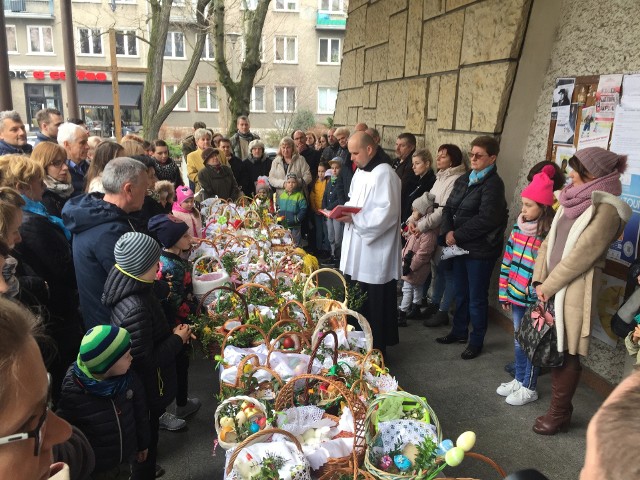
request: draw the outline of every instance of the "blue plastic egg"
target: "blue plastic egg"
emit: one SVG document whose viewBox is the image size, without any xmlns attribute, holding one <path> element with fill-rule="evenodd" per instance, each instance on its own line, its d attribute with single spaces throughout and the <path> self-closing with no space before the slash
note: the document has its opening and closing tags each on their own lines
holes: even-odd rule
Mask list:
<svg viewBox="0 0 640 480">
<path fill-rule="evenodd" d="M 249 428 L 249 429 L 252 434 L 257 433 L 260 429 L 259 425 L 255 422 L 252 422 Z"/>
<path fill-rule="evenodd" d="M 452 440 L 448 439 L 444 439 L 438 446 L 436 450 L 436 455 L 440 456 L 444 456 L 445 455 L 447 451 L 454 447 Z"/>
<path fill-rule="evenodd" d="M 404 472 L 410 468 L 411 468 L 411 463 L 409 459 L 405 456 L 400 454 L 394 456 L 394 463 L 399 470 Z"/>
</svg>

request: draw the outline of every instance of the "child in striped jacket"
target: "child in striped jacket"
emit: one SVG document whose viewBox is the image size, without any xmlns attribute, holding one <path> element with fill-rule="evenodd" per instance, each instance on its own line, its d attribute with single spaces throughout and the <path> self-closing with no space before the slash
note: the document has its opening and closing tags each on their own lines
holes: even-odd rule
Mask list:
<svg viewBox="0 0 640 480">
<path fill-rule="evenodd" d="M 528 306 L 537 301 L 535 290 L 531 284 L 536 256 L 539 248 L 550 227 L 554 212 L 552 206 L 554 202 L 553 189 L 553 177 L 555 172 L 552 166 L 545 166 L 542 171 L 534 176 L 533 180 L 522 192 L 522 209 L 514 226 L 506 246 L 501 266 L 499 282 L 499 300 L 504 311 L 511 310 L 514 324 L 514 331 L 517 331 Z M 513 405 L 522 405 L 535 401 L 538 397 L 536 386 L 539 368 L 534 366 L 514 338 L 516 371 L 514 380 L 500 385 L 497 390 L 498 395 L 506 397 L 506 403 Z"/>
</svg>

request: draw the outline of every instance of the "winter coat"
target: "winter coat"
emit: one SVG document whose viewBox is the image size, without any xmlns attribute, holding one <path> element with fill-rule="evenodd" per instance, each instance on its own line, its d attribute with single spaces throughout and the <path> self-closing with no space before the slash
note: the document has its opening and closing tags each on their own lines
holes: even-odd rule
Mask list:
<svg viewBox="0 0 640 480">
<path fill-rule="evenodd" d="M 150 440 L 148 415 L 143 385 L 137 375 L 131 371 L 126 374 L 130 376 L 127 390 L 111 398 L 95 396 L 88 392 L 75 376 L 72 365 L 68 370 L 62 385 L 62 391 L 56 414 L 81 430 L 88 440 L 95 454 L 96 466 L 94 471 L 99 472 L 111 469 L 124 462 L 128 462 L 133 455 L 148 448 Z"/>
<path fill-rule="evenodd" d="M 446 235 L 450 231 L 454 231 L 454 237 L 458 246 L 470 252 L 468 257 L 478 259 L 497 259 L 502 252 L 503 236 L 508 220 L 508 211 L 505 196 L 504 184 L 497 172 L 496 166 L 476 184 L 469 186 L 470 171 L 456 179 L 443 213 L 442 234 Z"/>
<path fill-rule="evenodd" d="M 353 177 L 355 173 L 353 161 L 349 158 L 342 166 L 338 175 L 337 180 L 337 184 L 339 191 L 338 196 L 344 200 L 343 204 L 350 199 L 349 194 Z M 379 148 L 379 153 L 381 150 Z"/>
<path fill-rule="evenodd" d="M 337 177 L 334 179 L 332 178 L 328 180 L 326 184 L 322 201 L 322 208 L 324 209 L 331 210 L 337 206 L 345 204 L 345 198 L 343 195 L 342 185 L 339 183 L 339 178 Z"/>
<path fill-rule="evenodd" d="M 531 236 L 524 234 L 516 222 L 513 228 L 506 245 L 500 269 L 499 284 L 499 302 L 524 307 L 533 304 L 538 300 L 532 283 L 533 269 L 540 245 L 544 239 L 537 236 Z"/>
<path fill-rule="evenodd" d="M 283 192 L 287 174 L 294 173 L 298 176 L 298 186 L 307 197 L 307 188 L 312 179 L 311 173 L 308 165 L 304 158 L 298 154 L 293 154 L 292 161 L 287 170 L 285 170 L 285 161 L 282 156 L 278 156 L 273 160 L 269 176 L 269 182 L 272 188 L 275 189 L 278 196 Z"/>
<path fill-rule="evenodd" d="M 402 220 L 406 220 L 412 213 L 412 207 L 413 201 L 420 197 L 425 193 L 431 190 L 436 180 L 436 174 L 430 169 L 421 177 L 415 176 L 415 182 L 409 182 L 407 185 L 407 197 L 405 203 L 406 210 L 403 211 Z"/>
<path fill-rule="evenodd" d="M 139 281 L 126 275 L 114 267 L 110 272 L 104 287 L 103 303 L 111 312 L 111 325 L 124 328 L 131 334 L 131 354 L 133 358 L 132 367 L 143 382 L 148 406 L 153 411 L 162 411 L 175 399 L 177 388 L 175 357 L 182 350 L 183 342 L 179 336 L 172 333 L 159 300 L 154 293 L 153 284 Z"/>
<path fill-rule="evenodd" d="M 259 176 L 268 176 L 272 165 L 272 160 L 264 154 L 261 158 L 250 157 L 244 160 L 242 165 L 243 169 L 242 176 L 243 182 L 242 189 L 245 195 L 250 196 L 256 195 L 255 184 Z"/>
<path fill-rule="evenodd" d="M 434 202 L 438 204 L 438 208 L 434 208 L 433 212 L 422 217 L 418 221 L 416 225 L 418 229 L 422 232 L 432 229 L 436 230 L 437 235 L 440 233 L 439 228 L 442 222 L 444 208 L 452 190 L 455 182 L 458 178 L 466 172 L 466 165 L 460 165 L 456 167 L 451 167 L 445 170 L 438 171 L 435 175 L 436 179 L 434 184 L 429 192 L 435 196 Z"/>
<path fill-rule="evenodd" d="M 299 228 L 305 218 L 307 209 L 307 203 L 304 196 L 301 191 L 296 191 L 290 194 L 285 191 L 278 197 L 278 204 L 280 213 L 284 216 L 284 220 L 283 225 L 287 228 Z"/>
<path fill-rule="evenodd" d="M 300 155 L 304 158 L 307 163 L 309 167 L 313 183 L 317 178 L 318 170 L 318 166 L 320 162 L 321 153 L 312 148 L 307 147 Z"/>
<path fill-rule="evenodd" d="M 150 235 L 148 228 L 148 222 L 152 217 L 157 215 L 171 213 L 171 210 L 167 211 L 154 197 L 155 196 L 147 194 L 144 199 L 143 205 L 140 211 L 132 213 L 131 216 L 136 219 L 136 223 L 139 227 L 136 231 Z"/>
<path fill-rule="evenodd" d="M 68 199 L 63 197 L 56 193 L 48 189 L 43 193 L 42 202 L 46 209 L 49 214 L 58 217 L 62 218 L 62 211 L 63 207 Z"/>
<path fill-rule="evenodd" d="M 234 135 L 231 136 L 230 141 L 233 154 L 237 157 L 241 159 L 245 159 L 252 154 L 249 149 L 249 143 L 252 141 L 260 138 L 256 133 L 250 132 L 244 135 L 237 131 Z"/>
<path fill-rule="evenodd" d="M 552 271 L 547 271 L 557 234 L 557 224 L 565 209 L 561 206 L 556 213 L 549 233 L 539 249 L 534 269 L 533 285 L 540 283 L 541 292 L 548 298 L 554 297 L 555 317 L 558 336 L 558 351 L 568 351 L 569 354 L 586 356 L 588 352 L 592 314 L 594 310 L 600 283 L 600 275 L 604 266 L 609 245 L 620 236 L 632 213 L 630 207 L 618 197 L 601 191 L 592 192 L 592 205 L 575 220 L 569 232 L 563 252 L 561 260 Z"/>
<path fill-rule="evenodd" d="M 39 143 L 44 142 L 50 142 L 56 144 L 58 143 L 56 139 L 45 135 L 41 132 L 37 132 L 36 135 L 36 139 L 34 142 L 34 147 L 38 145 Z"/>
<path fill-rule="evenodd" d="M 190 235 L 196 238 L 204 238 L 203 233 L 203 227 L 201 217 L 193 214 L 180 211 L 175 209 L 172 210 L 172 214 L 179 219 L 185 222 L 189 227 L 189 231 Z"/>
<path fill-rule="evenodd" d="M 170 326 L 174 326 L 186 322 L 194 304 L 191 271 L 192 273 L 192 264 L 188 261 L 173 253 L 167 251 L 163 251 L 160 258 L 160 266 L 157 277 L 158 279 L 166 282 L 169 288 L 169 295 L 161 300 L 161 303 Z"/>
<path fill-rule="evenodd" d="M 169 181 L 173 183 L 174 189 L 184 184 L 183 183 L 179 165 L 172 159 L 168 159 L 166 163 L 163 164 L 154 159 L 154 167 L 158 180 L 165 180 Z"/>
<path fill-rule="evenodd" d="M 72 198 L 64 205 L 62 217 L 65 225 L 72 233 L 73 258 L 80 300 L 80 305 L 85 328 L 88 329 L 97 325 L 109 323 L 110 311 L 101 302 L 102 291 L 109 272 L 115 263 L 114 248 L 117 241 L 124 233 L 138 230 L 136 219 L 113 204 L 104 201 L 101 194 L 93 193 Z"/>
<path fill-rule="evenodd" d="M 234 155 L 227 159 L 237 185 L 239 186 L 243 185 L 244 181 L 243 174 L 243 164 L 242 159 Z"/>
<path fill-rule="evenodd" d="M 186 158 L 187 174 L 190 181 L 194 183 L 195 187 L 194 194 L 200 189 L 198 181 L 198 174 L 204 167 L 204 162 L 202 158 L 202 150 L 198 149 L 188 154 Z"/>
<path fill-rule="evenodd" d="M 21 154 L 31 155 L 33 148 L 30 144 L 26 143 L 25 145 L 19 147 L 11 145 L 0 139 L 0 156 L 10 154 L 16 154 L 23 155 Z"/>
<path fill-rule="evenodd" d="M 312 211 L 316 212 L 322 208 L 322 203 L 325 191 L 329 180 L 320 179 L 322 180 L 317 180 L 313 183 L 310 194 L 310 206 Z"/>
<path fill-rule="evenodd" d="M 189 154 L 197 150 L 197 147 L 194 135 L 189 135 L 182 140 L 181 145 L 183 156 L 186 160 Z"/>
<path fill-rule="evenodd" d="M 431 271 L 431 260 L 437 245 L 437 234 L 432 230 L 423 233 L 411 234 L 408 238 L 405 246 L 402 251 L 402 258 L 404 259 L 409 251 L 414 252 L 411 262 L 411 272 L 407 275 L 402 276 L 402 280 L 406 281 L 412 285 L 420 285 L 424 284 Z"/>
<path fill-rule="evenodd" d="M 234 200 L 238 199 L 241 193 L 231 168 L 225 165 L 221 165 L 219 170 L 209 164 L 198 173 L 198 181 L 204 191 L 204 199 L 211 198 L 216 196 L 225 200 Z"/>
<path fill-rule="evenodd" d="M 71 165 L 70 160 L 66 161 L 70 173 L 74 190 L 70 197 L 74 197 L 84 193 L 85 181 L 85 177 L 89 167 L 89 165 L 86 161 L 82 161 L 74 166 Z"/>
<path fill-rule="evenodd" d="M 21 258 L 28 259 L 29 265 L 37 275 L 47 282 L 49 289 L 49 298 L 46 305 L 52 317 L 48 330 L 52 329 L 57 331 L 78 334 L 82 332 L 78 312 L 79 303 L 75 271 L 72 255 L 72 249 L 61 228 L 49 221 L 46 217 L 27 211 L 23 211 L 23 221 L 19 230 L 23 240 L 15 246 L 15 251 Z M 55 335 L 56 340 L 62 335 Z"/>
<path fill-rule="evenodd" d="M 337 142 L 333 145 L 329 145 L 323 149 L 322 153 L 321 154 L 321 160 L 328 162 L 337 156 L 337 154 L 339 147 L 339 143 Z"/>
</svg>

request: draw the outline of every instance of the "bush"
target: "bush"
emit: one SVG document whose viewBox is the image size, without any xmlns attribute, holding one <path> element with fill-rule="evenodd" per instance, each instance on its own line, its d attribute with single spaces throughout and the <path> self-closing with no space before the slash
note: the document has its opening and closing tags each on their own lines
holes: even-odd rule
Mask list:
<svg viewBox="0 0 640 480">
<path fill-rule="evenodd" d="M 316 119 L 314 114 L 310 110 L 306 109 L 301 109 L 294 114 L 291 124 L 291 128 L 292 132 L 298 130 L 306 131 L 312 127 L 316 125 Z"/>
<path fill-rule="evenodd" d="M 180 158 L 182 155 L 182 151 L 181 146 L 179 142 L 178 143 L 170 139 L 166 139 L 165 141 L 167 144 L 169 152 L 169 157 L 172 158 Z"/>
</svg>

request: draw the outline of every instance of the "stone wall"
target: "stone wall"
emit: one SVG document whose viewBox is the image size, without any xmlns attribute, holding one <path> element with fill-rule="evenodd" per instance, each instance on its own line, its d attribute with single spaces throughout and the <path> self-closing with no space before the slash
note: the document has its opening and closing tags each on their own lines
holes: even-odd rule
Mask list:
<svg viewBox="0 0 640 480">
<path fill-rule="evenodd" d="M 335 119 L 336 124 L 349 125 L 364 122 L 380 131 L 384 148 L 393 148 L 396 136 L 403 131 L 415 133 L 419 146 L 427 146 L 435 155 L 435 150 L 441 143 L 456 143 L 465 151 L 473 138 L 481 134 L 500 134 L 502 130 L 532 0 L 353 0 L 350 3 Z"/>
</svg>

